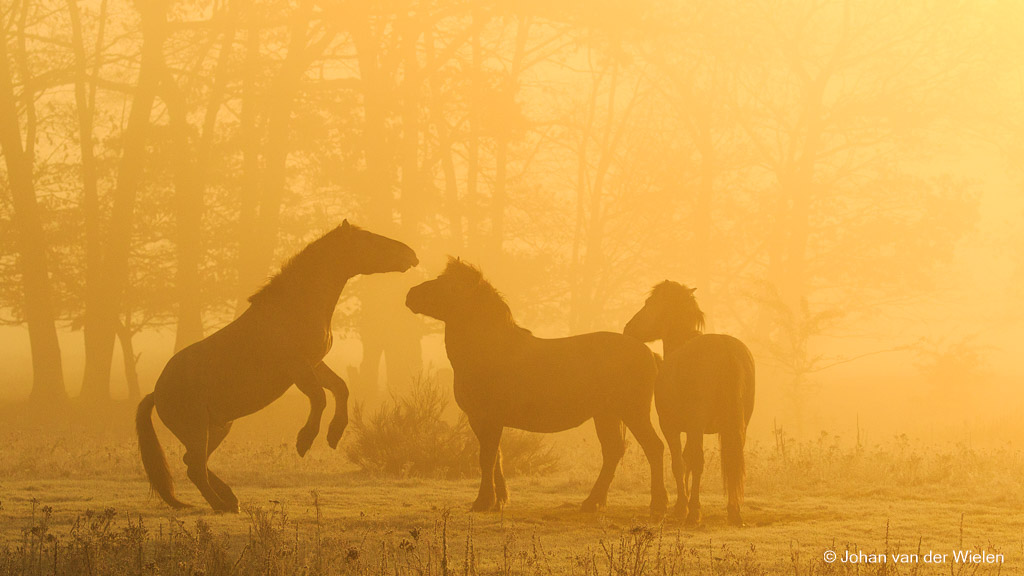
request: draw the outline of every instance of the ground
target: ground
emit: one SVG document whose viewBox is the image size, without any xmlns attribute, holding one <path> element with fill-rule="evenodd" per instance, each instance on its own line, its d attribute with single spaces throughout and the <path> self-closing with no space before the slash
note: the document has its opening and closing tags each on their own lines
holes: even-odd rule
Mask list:
<svg viewBox="0 0 1024 576">
<path fill-rule="evenodd" d="M 273 429 L 259 435 L 259 420 L 214 456 L 210 464 L 236 491 L 243 503 L 241 514 L 215 514 L 206 509 L 180 466 L 180 449 L 166 430 L 158 430 L 172 464 L 179 496 L 196 507 L 173 512 L 152 494 L 144 480 L 131 437 L 118 430 L 97 435 L 5 431 L 0 450 L 0 572 L 26 574 L 74 573 L 463 574 L 1024 574 L 1024 457 L 1013 447 L 977 449 L 964 446 L 927 446 L 902 437 L 874 447 L 847 447 L 827 434 L 815 442 L 749 446 L 745 528 L 728 528 L 717 463 L 717 441 L 706 442 L 709 463 L 703 495 L 705 523 L 689 529 L 671 518 L 659 522 L 647 516 L 648 481 L 642 453 L 632 445 L 613 484 L 607 509 L 593 516 L 577 511 L 598 469 L 597 448 L 588 428 L 554 438 L 566 462 L 557 471 L 511 478 L 512 502 L 502 513 L 476 514 L 467 511 L 477 491 L 474 479 L 386 478 L 357 469 L 341 451 L 330 451 L 321 440 L 306 458 L 298 458 L 289 442 L 275 441 Z M 951 558 L 954 549 L 1002 554 L 1002 562 L 958 563 Z M 887 564 L 842 563 L 845 553 L 886 555 Z M 893 562 L 899 553 L 918 554 L 918 562 Z M 948 556 L 935 564 L 923 561 L 929 551 Z M 824 560 L 830 549 L 840 556 L 833 564 Z"/>
</svg>

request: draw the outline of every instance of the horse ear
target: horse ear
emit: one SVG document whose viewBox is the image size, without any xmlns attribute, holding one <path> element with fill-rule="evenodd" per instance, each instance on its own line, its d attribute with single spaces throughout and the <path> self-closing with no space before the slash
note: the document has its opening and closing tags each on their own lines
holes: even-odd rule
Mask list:
<svg viewBox="0 0 1024 576">
<path fill-rule="evenodd" d="M 695 292 L 697 288 L 695 287 L 690 289 L 689 290 L 689 294 L 692 296 Z"/>
<path fill-rule="evenodd" d="M 346 230 L 351 227 L 347 219 L 344 219 L 342 224 L 341 227 L 342 230 Z"/>
</svg>

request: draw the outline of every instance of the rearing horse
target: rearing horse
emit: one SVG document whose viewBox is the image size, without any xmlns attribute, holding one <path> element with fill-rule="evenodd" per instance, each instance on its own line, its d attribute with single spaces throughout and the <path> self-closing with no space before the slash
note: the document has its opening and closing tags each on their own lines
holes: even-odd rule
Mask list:
<svg viewBox="0 0 1024 576">
<path fill-rule="evenodd" d="M 703 435 L 716 433 L 720 435 L 723 478 L 728 497 L 728 522 L 741 526 L 740 509 L 745 471 L 744 448 L 747 426 L 754 406 L 754 362 L 749 349 L 736 338 L 721 334 L 703 334 L 704 316 L 693 295 L 695 290 L 674 282 L 666 281 L 655 286 L 644 306 L 626 325 L 623 334 L 648 342 L 659 339 L 663 341 L 665 358 L 660 370 L 655 388 L 655 402 L 662 430 L 670 449 L 673 473 L 677 483 L 678 499 L 675 512 L 692 525 L 700 522 L 700 483 L 704 465 Z M 685 450 L 681 448 L 680 433 L 687 433 Z M 692 474 L 692 487 L 686 485 Z"/>
<path fill-rule="evenodd" d="M 663 445 L 651 423 L 651 404 L 657 368 L 653 354 L 640 342 L 617 333 L 601 332 L 554 339 L 537 338 L 516 323 L 507 304 L 477 269 L 458 260 L 450 260 L 440 277 L 411 288 L 405 304 L 413 311 L 445 322 L 445 347 L 454 371 L 454 393 L 457 404 L 466 414 L 480 445 L 481 486 L 472 510 L 479 511 L 498 509 L 508 501 L 508 492 L 502 470 L 499 446 L 503 427 L 548 433 L 574 428 L 593 418 L 602 449 L 603 463 L 597 480 L 582 510 L 591 512 L 605 505 L 611 480 L 625 449 L 623 424 L 631 430 L 643 449 L 651 467 L 651 512 L 658 517 L 668 508 L 663 476 Z"/>
<path fill-rule="evenodd" d="M 338 408 L 328 430 L 328 443 L 335 448 L 347 422 L 347 384 L 321 361 L 332 346 L 331 320 L 345 283 L 355 275 L 405 271 L 419 263 L 415 254 L 406 244 L 354 227 L 345 221 L 294 256 L 275 277 L 249 299 L 251 306 L 234 321 L 208 337 L 179 351 L 168 361 L 152 393 L 143 398 L 138 407 L 136 425 L 142 461 L 151 486 L 173 508 L 186 506 L 175 497 L 167 462 L 154 430 L 151 415 L 154 406 L 163 422 L 184 445 L 188 476 L 214 510 L 238 512 L 238 501 L 232 490 L 207 467 L 208 458 L 227 435 L 234 420 L 262 409 L 284 394 L 294 384 L 311 399 L 311 412 L 297 439 L 298 454 L 304 455 L 319 431 L 320 419 L 326 403 L 324 387 L 332 391 Z"/>
</svg>

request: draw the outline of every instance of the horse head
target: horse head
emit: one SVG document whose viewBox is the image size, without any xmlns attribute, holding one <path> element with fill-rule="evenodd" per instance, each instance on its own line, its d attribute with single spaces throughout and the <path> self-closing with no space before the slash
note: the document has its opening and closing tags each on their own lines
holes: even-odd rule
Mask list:
<svg viewBox="0 0 1024 576">
<path fill-rule="evenodd" d="M 420 263 L 414 251 L 404 243 L 370 232 L 350 224 L 346 220 L 331 233 L 336 236 L 340 252 L 345 255 L 346 265 L 353 275 L 360 274 L 364 275 L 391 272 L 403 272 Z"/>
<path fill-rule="evenodd" d="M 483 321 L 494 321 L 498 320 L 514 324 L 509 308 L 499 294 L 484 278 L 481 272 L 473 266 L 454 258 L 449 258 L 446 268 L 437 278 L 422 283 L 410 289 L 407 295 L 406 304 L 410 310 L 445 322 L 472 319 Z"/>
<path fill-rule="evenodd" d="M 660 283 L 653 288 L 642 309 L 635 314 L 625 326 L 622 334 L 647 342 L 662 339 L 668 334 L 681 331 L 702 331 L 704 326 L 704 315 L 698 306 L 694 296 L 695 288 L 690 288 L 684 285 L 666 280 Z"/>
</svg>

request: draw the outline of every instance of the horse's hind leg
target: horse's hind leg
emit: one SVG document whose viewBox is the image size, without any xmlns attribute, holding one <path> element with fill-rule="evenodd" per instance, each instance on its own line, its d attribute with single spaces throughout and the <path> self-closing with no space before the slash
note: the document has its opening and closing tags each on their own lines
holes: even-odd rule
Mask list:
<svg viewBox="0 0 1024 576">
<path fill-rule="evenodd" d="M 650 505 L 651 515 L 660 516 L 666 512 L 668 504 L 668 497 L 664 480 L 664 445 L 658 436 L 650 420 L 649 414 L 646 413 L 628 417 L 625 423 L 643 449 L 651 469 L 651 500 Z"/>
<path fill-rule="evenodd" d="M 215 511 L 233 511 L 212 486 L 207 465 L 209 453 L 209 432 L 207 418 L 197 419 L 194 426 L 185 433 L 176 434 L 184 445 L 186 450 L 183 460 L 187 467 L 187 474 L 189 478 L 197 487 L 203 496 Z"/>
<path fill-rule="evenodd" d="M 317 379 L 322 387 L 331 391 L 335 399 L 335 412 L 329 425 L 327 436 L 327 442 L 332 449 L 336 448 L 348 423 L 347 403 L 349 396 L 349 390 L 345 381 L 328 367 L 322 360 L 314 369 Z"/>
<path fill-rule="evenodd" d="M 740 430 L 731 430 L 720 432 L 723 481 L 725 485 L 728 499 L 727 506 L 727 518 L 730 525 L 743 526 L 740 509 L 743 498 L 744 464 L 744 435 L 745 431 L 741 428 Z"/>
<path fill-rule="evenodd" d="M 690 472 L 692 474 L 688 510 L 686 521 L 687 525 L 697 525 L 701 522 L 700 484 L 704 466 L 703 434 L 700 430 L 687 432 L 687 439 L 683 454 Z"/>
<path fill-rule="evenodd" d="M 230 487 L 217 476 L 208 468 L 207 473 L 210 484 L 221 499 L 227 504 L 229 511 L 238 512 L 238 500 Z M 219 446 L 230 430 L 231 424 L 230 422 L 222 426 L 210 429 L 209 435 L 207 452 L 208 456 Z"/>
<path fill-rule="evenodd" d="M 681 440 L 681 433 L 677 430 L 666 429 L 663 425 L 662 430 L 667 442 L 671 457 L 671 466 L 677 489 L 677 502 L 674 511 L 674 515 L 680 518 L 685 518 L 687 511 L 687 502 L 689 498 L 689 492 L 686 480 L 686 466 L 683 454 Z"/>
<path fill-rule="evenodd" d="M 300 457 L 305 456 L 319 432 L 322 415 L 326 405 L 326 395 L 315 373 L 311 370 L 298 378 L 295 383 L 299 390 L 309 398 L 310 404 L 310 411 L 306 422 L 300 430 L 297 437 L 296 448 Z"/>
<path fill-rule="evenodd" d="M 601 446 L 603 459 L 601 471 L 589 496 L 584 501 L 581 506 L 583 512 L 593 512 L 606 505 L 608 491 L 617 466 L 625 451 L 624 435 L 621 421 L 617 418 L 609 416 L 595 416 L 594 420 L 597 433 Z"/>
<path fill-rule="evenodd" d="M 503 506 L 509 503 L 510 500 L 509 493 L 503 472 L 502 459 L 502 453 L 499 445 L 497 452 L 494 469 L 494 481 L 496 497 L 496 501 L 499 506 Z"/>
</svg>

